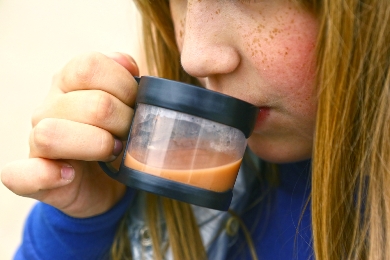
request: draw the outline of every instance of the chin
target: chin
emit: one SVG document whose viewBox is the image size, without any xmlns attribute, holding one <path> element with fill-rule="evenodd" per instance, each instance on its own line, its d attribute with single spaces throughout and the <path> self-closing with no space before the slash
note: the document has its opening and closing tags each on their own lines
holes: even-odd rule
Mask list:
<svg viewBox="0 0 390 260">
<path fill-rule="evenodd" d="M 306 160 L 311 159 L 312 155 L 312 143 L 308 143 L 306 142 L 302 143 L 292 142 L 269 142 L 257 140 L 251 137 L 248 141 L 248 145 L 251 151 L 257 156 L 263 160 L 271 163 L 275 163 L 279 164 L 297 162 Z"/>
</svg>

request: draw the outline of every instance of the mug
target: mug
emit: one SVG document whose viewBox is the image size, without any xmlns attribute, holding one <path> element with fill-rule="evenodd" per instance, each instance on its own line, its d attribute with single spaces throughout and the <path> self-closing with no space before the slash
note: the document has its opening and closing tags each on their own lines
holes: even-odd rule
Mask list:
<svg viewBox="0 0 390 260">
<path fill-rule="evenodd" d="M 250 103 L 213 91 L 200 87 L 166 79 L 148 76 L 143 76 L 136 79 L 139 84 L 134 114 L 126 147 L 119 170 L 115 170 L 110 164 L 99 162 L 100 166 L 109 176 L 126 185 L 131 187 L 192 204 L 219 210 L 228 210 L 233 196 L 232 191 L 247 144 L 247 139 L 253 130 L 258 112 L 258 108 Z"/>
</svg>

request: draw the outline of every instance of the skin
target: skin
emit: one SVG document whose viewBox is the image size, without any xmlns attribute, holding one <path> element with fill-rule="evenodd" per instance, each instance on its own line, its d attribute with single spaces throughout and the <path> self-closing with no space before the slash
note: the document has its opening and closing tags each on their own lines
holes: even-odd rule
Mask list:
<svg viewBox="0 0 390 260">
<path fill-rule="evenodd" d="M 259 1 L 216 1 L 212 0 L 194 1 L 170 0 L 171 11 L 175 27 L 177 43 L 181 52 L 182 67 L 191 75 L 199 78 L 206 88 L 217 91 L 242 99 L 258 106 L 261 110 L 253 135 L 248 140 L 249 147 L 261 158 L 268 161 L 282 163 L 302 160 L 311 158 L 316 108 L 316 94 L 314 90 L 314 50 L 318 26 L 315 16 L 289 0 Z"/>
<path fill-rule="evenodd" d="M 33 127 L 30 136 L 30 159 L 11 162 L 3 168 L 1 175 L 2 182 L 12 191 L 19 195 L 36 199 L 51 205 L 71 216 L 81 218 L 94 216 L 103 213 L 108 210 L 124 195 L 125 186 L 109 177 L 101 170 L 96 161 L 113 161 L 113 165 L 119 165 L 123 145 L 121 141 L 126 139 L 132 115 L 137 86 L 133 76 L 139 74 L 137 66 L 131 57 L 125 54 L 115 53 L 108 56 L 98 53 L 89 53 L 74 58 L 54 77 L 51 89 L 45 101 L 35 112 L 32 119 Z"/>
<path fill-rule="evenodd" d="M 263 159 L 276 162 L 288 162 L 306 159 L 311 157 L 316 105 L 314 89 L 314 44 L 318 25 L 313 15 L 300 9 L 288 0 L 259 1 L 171 0 L 171 11 L 175 26 L 177 42 L 182 55 L 182 67 L 191 75 L 199 78 L 205 87 L 245 100 L 258 106 L 261 110 L 255 130 L 248 142 L 252 150 Z M 129 55 L 116 53 L 107 56 L 97 53 L 89 53 L 72 59 L 54 78 L 51 89 L 45 101 L 34 113 L 30 138 L 30 158 L 10 163 L 3 168 L 1 175 L 2 183 L 16 194 L 37 199 L 56 207 L 68 215 L 81 218 L 98 215 L 110 209 L 124 194 L 125 186 L 108 177 L 95 161 L 111 161 L 118 166 L 124 141 L 127 137 L 138 85 L 132 77 L 138 75 L 138 67 Z"/>
</svg>

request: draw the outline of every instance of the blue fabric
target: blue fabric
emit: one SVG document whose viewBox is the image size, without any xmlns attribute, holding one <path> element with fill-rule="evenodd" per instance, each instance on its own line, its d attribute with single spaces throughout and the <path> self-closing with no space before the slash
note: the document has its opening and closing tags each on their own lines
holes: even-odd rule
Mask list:
<svg viewBox="0 0 390 260">
<path fill-rule="evenodd" d="M 310 211 L 310 204 L 306 205 L 310 192 L 310 160 L 301 162 L 279 165 L 279 183 L 275 188 L 271 189 L 268 200 L 244 212 L 241 216 L 252 235 L 257 254 L 260 260 L 287 260 L 291 259 L 304 260 L 313 259 Z M 84 219 L 72 218 L 46 204 L 38 203 L 27 220 L 22 244 L 14 258 L 18 260 L 25 259 L 33 260 L 38 259 L 54 259 L 58 260 L 67 259 L 107 259 L 109 249 L 112 243 L 117 225 L 133 197 L 133 191 L 129 188 L 123 199 L 111 210 L 100 216 Z M 239 231 L 238 235 L 232 238 L 227 260 L 239 260 L 252 259 L 243 232 Z M 257 195 L 264 193 L 259 190 Z"/>
<path fill-rule="evenodd" d="M 296 163 L 278 165 L 279 173 L 279 182 L 276 188 L 271 190 L 268 202 L 266 197 L 264 203 L 243 214 L 241 217 L 251 233 L 257 255 L 260 260 L 264 259 L 277 260 L 304 260 L 313 259 L 310 203 L 306 205 L 308 201 L 311 189 L 310 184 L 310 160 Z M 242 231 L 241 231 L 236 243 L 230 248 L 229 260 L 237 259 L 252 259 L 247 242 Z"/>
<path fill-rule="evenodd" d="M 53 207 L 43 203 L 37 203 L 30 214 L 26 222 L 22 244 L 13 259 L 22 260 L 54 259 L 58 260 L 67 259 L 77 260 L 98 259 L 108 259 L 108 252 L 114 238 L 117 227 L 121 218 L 124 214 L 134 196 L 133 190 L 127 189 L 125 195 L 117 205 L 107 212 L 101 215 L 94 217 L 82 219 L 70 217 Z"/>
</svg>

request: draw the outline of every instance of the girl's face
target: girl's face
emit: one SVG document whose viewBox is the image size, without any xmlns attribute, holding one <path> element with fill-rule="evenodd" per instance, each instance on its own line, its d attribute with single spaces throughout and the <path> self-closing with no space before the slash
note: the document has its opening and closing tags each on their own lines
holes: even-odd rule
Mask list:
<svg viewBox="0 0 390 260">
<path fill-rule="evenodd" d="M 314 51 L 318 25 L 314 15 L 290 0 L 255 0 L 251 1 L 237 0 L 169 0 L 175 28 L 176 38 L 181 54 L 182 65 L 186 72 L 199 79 L 206 88 L 227 94 L 254 104 L 260 108 L 255 129 L 248 141 L 250 148 L 260 157 L 271 162 L 289 162 L 311 158 L 316 110 L 316 96 L 314 84 L 315 68 Z"/>
</svg>

